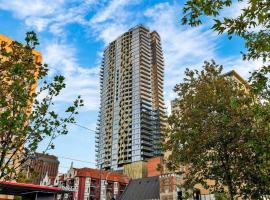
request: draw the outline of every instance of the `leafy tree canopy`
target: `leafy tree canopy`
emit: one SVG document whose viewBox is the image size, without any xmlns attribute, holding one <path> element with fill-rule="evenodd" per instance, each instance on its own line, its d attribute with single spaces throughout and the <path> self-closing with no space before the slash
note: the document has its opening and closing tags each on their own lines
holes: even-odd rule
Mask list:
<svg viewBox="0 0 270 200">
<path fill-rule="evenodd" d="M 178 111 L 168 118 L 169 127 L 167 131 L 168 139 L 163 148 L 172 152 L 168 159 L 168 166 L 173 169 L 179 169 L 179 164 L 189 167 L 184 186 L 189 192 L 198 182 L 218 195 L 229 195 L 229 199 L 234 199 L 240 196 L 243 198 L 260 199 L 265 195 L 270 193 L 269 177 L 270 139 L 269 125 L 270 113 L 269 104 L 270 40 L 270 1 L 266 0 L 186 0 L 183 10 L 184 15 L 182 19 L 182 25 L 198 26 L 203 23 L 204 19 L 213 19 L 212 29 L 220 34 L 226 33 L 230 39 L 234 36 L 240 36 L 245 42 L 246 52 L 242 52 L 244 60 L 251 60 L 260 59 L 264 61 L 264 66 L 252 73 L 247 83 L 240 84 L 225 76 L 222 71 L 222 66 L 217 65 L 214 61 L 205 63 L 202 71 L 187 70 L 185 80 L 174 88 L 178 95 L 177 101 Z M 225 9 L 230 9 L 238 3 L 244 3 L 245 7 L 233 16 L 226 16 Z M 210 185 L 208 180 L 214 180 Z"/>
<path fill-rule="evenodd" d="M 188 191 L 200 183 L 214 193 L 229 193 L 230 199 L 234 199 L 238 197 L 256 199 L 261 199 L 263 195 L 269 194 L 270 182 L 269 176 L 270 172 L 269 162 L 270 158 L 270 144 L 269 127 L 270 117 L 269 90 L 262 87 L 258 87 L 257 74 L 253 74 L 250 85 L 244 82 L 240 82 L 228 75 L 222 73 L 222 67 L 213 62 L 205 62 L 202 71 L 192 70 L 186 70 L 184 81 L 175 87 L 175 92 L 178 94 L 177 109 L 168 119 L 167 141 L 164 145 L 164 149 L 172 152 L 168 159 L 168 165 L 170 169 L 177 170 L 182 165 L 188 167 L 184 187 Z M 210 185 L 209 180 L 213 181 Z"/>
</svg>

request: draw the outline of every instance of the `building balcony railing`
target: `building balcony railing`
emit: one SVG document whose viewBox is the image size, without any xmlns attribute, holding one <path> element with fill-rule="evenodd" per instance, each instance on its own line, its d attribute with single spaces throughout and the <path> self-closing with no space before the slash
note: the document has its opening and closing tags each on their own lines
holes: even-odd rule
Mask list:
<svg viewBox="0 0 270 200">
<path fill-rule="evenodd" d="M 151 147 L 152 145 L 150 147 L 148 146 L 142 146 L 141 148 L 143 152 L 152 153 L 154 149 Z"/>
<path fill-rule="evenodd" d="M 147 127 L 152 127 L 153 126 L 152 119 L 151 121 L 148 117 L 148 119 L 144 118 L 141 118 L 141 121 L 142 125 L 149 126 Z"/>
<path fill-rule="evenodd" d="M 145 139 L 144 141 L 142 137 L 142 143 L 141 141 L 142 145 L 146 146 L 151 147 L 153 146 L 153 142 L 149 142 L 151 141 L 150 138 L 147 142 Z"/>
<path fill-rule="evenodd" d="M 142 152 L 141 155 L 149 157 L 153 157 L 154 156 L 153 153 L 146 152 Z"/>
<path fill-rule="evenodd" d="M 144 128 L 148 126 L 143 125 L 143 128 L 141 125 L 141 138 L 143 135 L 147 137 L 152 137 L 152 133 L 153 135 L 152 131 L 153 131 L 151 126 L 150 130 L 149 128 L 145 129 L 147 128 Z"/>
</svg>

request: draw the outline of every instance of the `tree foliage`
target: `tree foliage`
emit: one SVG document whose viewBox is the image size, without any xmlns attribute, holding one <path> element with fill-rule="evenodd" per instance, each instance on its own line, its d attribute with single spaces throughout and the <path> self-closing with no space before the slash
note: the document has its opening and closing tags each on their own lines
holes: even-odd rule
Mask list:
<svg viewBox="0 0 270 200">
<path fill-rule="evenodd" d="M 182 19 L 182 23 L 192 26 L 196 26 L 201 25 L 205 16 L 212 18 L 214 22 L 212 29 L 220 34 L 223 33 L 227 33 L 230 39 L 234 34 L 244 39 L 246 44 L 247 52 L 243 54 L 245 59 L 257 59 L 261 58 L 265 61 L 270 61 L 270 17 L 269 13 L 270 7 L 270 0 L 187 0 L 184 9 L 183 8 L 184 16 Z M 239 12 L 239 15 L 235 17 L 233 16 L 221 16 L 225 14 L 221 12 L 226 8 L 231 8 L 240 2 L 246 2 L 246 6 L 241 11 L 236 10 L 235 12 Z"/>
<path fill-rule="evenodd" d="M 178 110 L 173 113 L 168 119 L 169 126 L 167 132 L 167 141 L 164 145 L 164 149 L 172 152 L 168 159 L 168 164 L 170 168 L 176 170 L 181 165 L 188 166 L 184 187 L 188 191 L 200 183 L 214 193 L 228 193 L 231 199 L 235 199 L 239 197 L 246 199 L 261 199 L 263 195 L 270 193 L 270 181 L 269 177 L 270 171 L 270 140 L 269 131 L 270 119 L 269 86 L 261 76 L 261 70 L 253 74 L 250 80 L 250 85 L 244 82 L 240 82 L 228 75 L 222 74 L 222 67 L 213 62 L 205 62 L 202 71 L 192 70 L 186 70 L 184 81 L 175 87 L 175 91 L 178 95 L 177 106 Z M 214 181 L 209 184 L 209 180 Z"/>
<path fill-rule="evenodd" d="M 2 41 L 0 48 L 0 179 L 8 180 L 16 178 L 20 175 L 21 166 L 34 156 L 39 144 L 45 139 L 49 141 L 48 145 L 44 151 L 54 148 L 53 140 L 59 136 L 68 133 L 67 125 L 70 123 L 75 123 L 75 117 L 78 113 L 78 108 L 82 106 L 83 102 L 80 96 L 75 99 L 72 105 L 69 105 L 62 116 L 53 110 L 54 103 L 53 99 L 60 94 L 60 91 L 65 88 L 64 77 L 60 75 L 55 76 L 51 81 L 45 80 L 48 73 L 48 66 L 40 62 L 37 58 L 37 54 L 34 47 L 39 44 L 35 32 L 28 32 L 26 35 L 26 46 L 15 41 L 9 42 Z"/>
<path fill-rule="evenodd" d="M 270 139 L 269 125 L 270 113 L 269 104 L 270 40 L 270 1 L 264 0 L 186 0 L 183 10 L 182 25 L 198 26 L 206 20 L 213 19 L 212 30 L 221 34 L 226 33 L 229 39 L 236 35 L 245 41 L 246 52 L 242 52 L 243 60 L 253 60 L 260 59 L 264 61 L 264 66 L 251 73 L 248 84 L 248 90 L 244 91 L 240 85 L 222 75 L 222 67 L 213 62 L 205 62 L 202 71 L 187 70 L 185 81 L 174 88 L 178 95 L 178 101 L 179 112 L 169 117 L 168 140 L 164 145 L 164 149 L 173 151 L 167 162 L 172 169 L 178 168 L 181 164 L 188 166 L 189 170 L 186 178 L 185 187 L 190 189 L 199 183 L 219 195 L 225 192 L 233 199 L 239 196 L 252 199 L 261 199 L 263 195 L 270 193 L 269 177 Z M 233 9 L 236 13 L 230 16 L 226 14 L 226 9 Z M 242 10 L 236 9 L 239 3 L 245 6 Z M 214 180 L 215 185 L 209 185 L 207 180 Z"/>
</svg>

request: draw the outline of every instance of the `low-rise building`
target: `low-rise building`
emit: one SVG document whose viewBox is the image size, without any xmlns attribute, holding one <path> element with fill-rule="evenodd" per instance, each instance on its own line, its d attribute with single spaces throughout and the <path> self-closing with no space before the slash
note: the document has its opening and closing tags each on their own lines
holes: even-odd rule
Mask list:
<svg viewBox="0 0 270 200">
<path fill-rule="evenodd" d="M 56 176 L 52 186 L 57 187 L 67 190 L 73 191 L 73 193 L 65 196 L 64 199 L 69 199 L 71 198 L 77 200 L 105 200 L 114 198 L 118 198 L 124 191 L 128 182 L 127 177 L 119 173 L 97 169 L 89 168 L 74 168 L 72 164 L 67 173 Z M 49 182 L 51 181 L 45 180 L 43 180 Z"/>
</svg>

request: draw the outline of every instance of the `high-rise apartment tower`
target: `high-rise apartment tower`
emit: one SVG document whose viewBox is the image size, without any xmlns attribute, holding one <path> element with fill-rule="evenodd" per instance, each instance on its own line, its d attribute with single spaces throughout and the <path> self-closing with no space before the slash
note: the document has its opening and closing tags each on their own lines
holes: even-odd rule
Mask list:
<svg viewBox="0 0 270 200">
<path fill-rule="evenodd" d="M 163 119 L 164 111 L 163 88 L 163 81 L 164 65 L 160 37 L 156 31 L 150 32 L 150 30 L 142 25 L 138 25 L 122 35 L 108 45 L 104 52 L 100 76 L 101 92 L 101 100 L 99 118 L 96 137 L 96 159 L 98 167 L 105 169 L 117 170 L 122 169 L 123 165 L 137 161 L 143 161 L 161 154 L 159 143 L 162 137 L 161 130 L 164 125 Z"/>
</svg>

